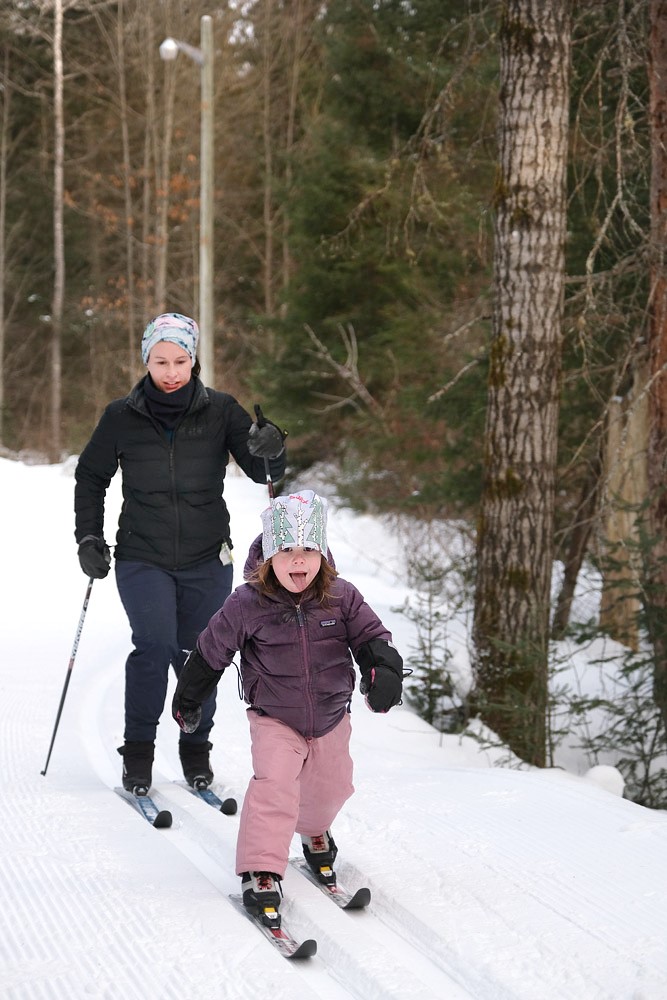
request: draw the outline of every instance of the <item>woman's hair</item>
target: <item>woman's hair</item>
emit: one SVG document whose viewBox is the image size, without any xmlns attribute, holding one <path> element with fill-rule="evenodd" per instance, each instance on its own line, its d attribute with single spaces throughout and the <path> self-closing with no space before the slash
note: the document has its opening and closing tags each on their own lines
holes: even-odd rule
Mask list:
<svg viewBox="0 0 667 1000">
<path fill-rule="evenodd" d="M 316 576 L 307 589 L 306 593 L 320 604 L 327 605 L 332 599 L 332 584 L 339 575 L 323 555 L 320 567 Z M 283 589 L 275 574 L 270 558 L 259 565 L 248 577 L 246 582 L 254 584 L 262 594 L 275 594 Z"/>
<path fill-rule="evenodd" d="M 192 370 L 192 376 L 199 376 L 201 373 L 201 365 L 197 354 L 193 363 Z"/>
</svg>

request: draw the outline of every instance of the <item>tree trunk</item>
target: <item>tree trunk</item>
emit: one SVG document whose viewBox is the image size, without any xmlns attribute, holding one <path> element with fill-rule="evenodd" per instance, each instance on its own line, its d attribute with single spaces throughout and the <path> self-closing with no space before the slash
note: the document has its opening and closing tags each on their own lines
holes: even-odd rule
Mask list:
<svg viewBox="0 0 667 1000">
<path fill-rule="evenodd" d="M 142 180 L 142 223 L 141 236 L 140 285 L 142 292 L 142 324 L 144 325 L 157 313 L 156 302 L 157 297 L 155 277 L 157 261 L 154 252 L 156 237 L 154 226 L 155 208 L 158 199 L 154 197 L 154 188 L 159 187 L 158 172 L 158 158 L 157 151 L 159 147 L 157 129 L 158 118 L 155 101 L 155 76 L 153 60 L 149 58 L 146 62 L 145 113 L 146 117 L 144 130 Z M 142 34 L 147 52 L 152 53 L 156 47 L 152 17 L 147 17 L 142 23 Z M 135 367 L 131 372 L 134 382 L 138 376 L 140 356 L 137 356 Z"/>
<path fill-rule="evenodd" d="M 479 521 L 474 626 L 475 703 L 485 723 L 522 759 L 538 766 L 545 764 L 550 590 L 553 555 L 554 488 L 557 446 L 563 293 L 570 46 L 570 4 L 565 0 L 511 0 L 504 4 L 500 28 L 499 176 L 497 181 L 494 261 L 495 301 L 489 367 L 483 491 Z"/>
<path fill-rule="evenodd" d="M 5 287 L 7 262 L 6 239 L 7 174 L 9 125 L 12 90 L 9 75 L 9 51 L 5 46 L 3 57 L 2 117 L 0 123 L 0 446 L 4 445 L 5 366 L 4 362 L 5 352 Z"/>
<path fill-rule="evenodd" d="M 272 0 L 265 0 L 265 19 L 262 46 L 262 73 L 263 95 L 262 124 L 264 166 L 263 189 L 264 251 L 264 307 L 266 315 L 272 317 L 274 309 L 274 277 L 273 273 L 274 235 L 274 218 L 273 195 L 274 182 L 273 171 L 273 152 L 271 128 L 272 110 L 272 88 L 271 84 L 272 68 L 273 38 L 272 23 L 273 5 Z"/>
<path fill-rule="evenodd" d="M 626 399 L 612 398 L 609 409 L 604 484 L 606 504 L 602 521 L 601 558 L 603 585 L 600 612 L 600 624 L 611 637 L 636 651 L 639 647 L 639 617 L 641 609 L 642 566 L 638 520 L 640 509 L 648 494 L 647 477 L 648 400 L 646 370 L 644 365 L 635 371 L 633 389 Z"/>
<path fill-rule="evenodd" d="M 174 124 L 175 75 L 173 63 L 166 63 L 165 77 L 163 123 L 161 157 L 157 196 L 156 283 L 155 289 L 156 311 L 161 314 L 166 309 L 169 231 L 170 185 L 171 163 L 171 146 Z"/>
<path fill-rule="evenodd" d="M 125 214 L 126 269 L 127 283 L 127 314 L 128 380 L 131 385 L 134 380 L 133 376 L 137 368 L 137 342 L 135 304 L 134 256 L 135 234 L 134 228 L 135 224 L 131 185 L 132 170 L 128 120 L 128 105 L 126 89 L 126 73 L 124 39 L 124 6 L 122 0 L 118 5 L 117 30 L 117 61 L 122 145 L 123 183 Z"/>
<path fill-rule="evenodd" d="M 599 456 L 593 463 L 582 490 L 575 514 L 575 521 L 571 529 L 567 553 L 564 562 L 563 580 L 556 604 L 551 632 L 553 640 L 559 640 L 563 638 L 568 625 L 578 577 L 588 546 L 599 501 L 602 463 Z"/>
<path fill-rule="evenodd" d="M 648 445 L 649 493 L 652 499 L 650 514 L 653 544 L 651 555 L 650 588 L 651 609 L 649 624 L 654 651 L 654 694 L 667 730 L 667 377 L 665 370 L 667 363 L 667 155 L 664 151 L 667 147 L 667 6 L 660 0 L 651 0 L 650 11 L 649 62 L 651 148 L 651 220 L 650 265 L 651 282 L 649 308 L 649 349 L 651 376 L 649 400 L 649 441 Z"/>
<path fill-rule="evenodd" d="M 54 7 L 54 34 L 53 53 L 54 75 L 54 191 L 53 214 L 54 249 L 54 284 L 52 308 L 51 402 L 50 439 L 51 461 L 60 461 L 61 450 L 62 351 L 62 330 L 65 276 L 64 235 L 64 140 L 62 39 L 63 17 L 62 0 L 56 0 Z"/>
<path fill-rule="evenodd" d="M 287 123 L 285 147 L 285 188 L 288 194 L 288 204 L 292 192 L 293 180 L 292 159 L 294 152 L 296 121 L 301 69 L 303 54 L 302 50 L 304 30 L 304 14 L 302 0 L 297 0 L 293 16 L 293 29 L 294 33 L 292 53 L 292 59 L 288 95 Z M 282 235 L 282 287 L 285 292 L 289 287 L 292 276 L 292 261 L 290 247 L 290 210 L 288 206 L 284 211 Z M 284 310 L 283 317 L 287 314 Z"/>
</svg>

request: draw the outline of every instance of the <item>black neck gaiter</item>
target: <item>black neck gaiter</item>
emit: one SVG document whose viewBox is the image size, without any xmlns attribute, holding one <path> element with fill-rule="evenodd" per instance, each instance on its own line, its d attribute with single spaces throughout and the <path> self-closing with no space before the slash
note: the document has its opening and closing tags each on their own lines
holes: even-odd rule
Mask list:
<svg viewBox="0 0 667 1000">
<path fill-rule="evenodd" d="M 156 387 L 148 374 L 144 384 L 144 390 L 147 406 L 151 415 L 169 432 L 173 431 L 190 406 L 194 393 L 195 383 L 192 377 L 187 384 L 171 393 L 163 392 Z"/>
</svg>

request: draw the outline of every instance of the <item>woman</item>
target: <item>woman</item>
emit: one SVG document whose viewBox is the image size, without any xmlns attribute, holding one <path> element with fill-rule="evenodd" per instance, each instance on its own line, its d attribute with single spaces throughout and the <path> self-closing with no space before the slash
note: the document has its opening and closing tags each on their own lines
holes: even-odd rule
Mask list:
<svg viewBox="0 0 667 1000">
<path fill-rule="evenodd" d="M 124 745 L 117 750 L 123 756 L 123 786 L 144 795 L 151 786 L 155 735 L 166 697 L 170 662 L 178 675 L 197 637 L 232 590 L 230 519 L 222 494 L 229 455 L 255 483 L 266 482 L 266 460 L 273 481 L 282 478 L 285 468 L 284 434 L 268 420 L 260 427 L 231 395 L 206 388 L 200 380 L 196 351 L 199 333 L 195 320 L 177 313 L 163 313 L 148 324 L 140 345 L 147 373 L 126 397 L 110 402 L 79 459 L 75 474 L 75 534 L 81 567 L 88 577 L 105 578 L 112 559 L 104 538 L 104 495 L 120 464 L 123 495 L 114 555 L 118 590 L 132 630 L 133 649 L 126 662 Z M 192 785 L 207 786 L 213 778 L 209 755 L 215 705 L 214 694 L 203 707 L 201 724 L 193 734 L 181 734 L 179 752 L 185 778 Z"/>
</svg>

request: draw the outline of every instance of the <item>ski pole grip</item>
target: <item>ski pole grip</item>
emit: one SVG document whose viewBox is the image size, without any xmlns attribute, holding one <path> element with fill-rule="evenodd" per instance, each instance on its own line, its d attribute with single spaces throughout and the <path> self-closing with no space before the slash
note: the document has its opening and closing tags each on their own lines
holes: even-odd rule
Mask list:
<svg viewBox="0 0 667 1000">
<path fill-rule="evenodd" d="M 262 427 L 266 425 L 266 419 L 263 414 L 261 408 L 260 404 L 254 404 L 254 410 L 258 427 Z"/>
</svg>

